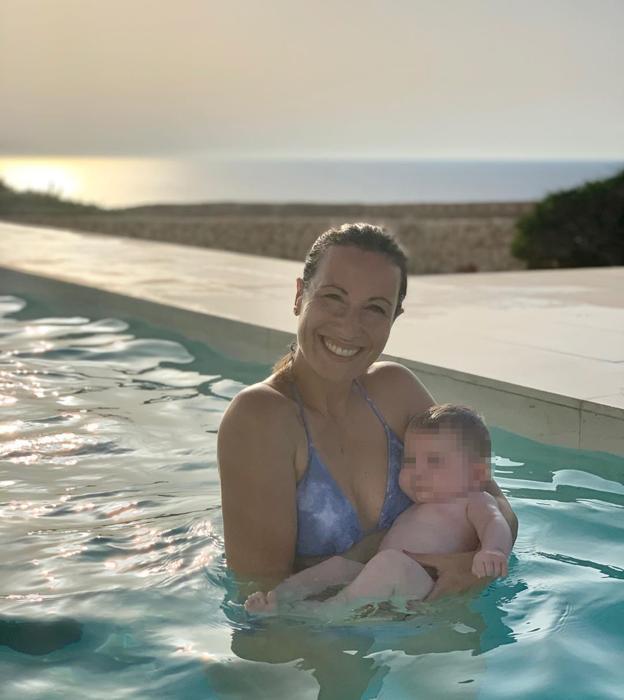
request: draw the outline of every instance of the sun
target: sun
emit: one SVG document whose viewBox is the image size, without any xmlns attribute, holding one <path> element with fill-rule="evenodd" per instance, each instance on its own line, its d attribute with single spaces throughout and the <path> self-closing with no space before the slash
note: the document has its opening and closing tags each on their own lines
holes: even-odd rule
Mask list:
<svg viewBox="0 0 624 700">
<path fill-rule="evenodd" d="M 0 177 L 8 186 L 21 191 L 29 190 L 53 194 L 65 198 L 72 198 L 79 190 L 79 184 L 76 178 L 67 167 L 50 161 L 38 160 L 23 160 L 19 159 L 0 164 Z"/>
</svg>

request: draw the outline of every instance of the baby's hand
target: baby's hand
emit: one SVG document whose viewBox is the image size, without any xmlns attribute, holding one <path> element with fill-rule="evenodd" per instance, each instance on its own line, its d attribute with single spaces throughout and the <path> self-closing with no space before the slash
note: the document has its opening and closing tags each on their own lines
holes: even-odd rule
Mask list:
<svg viewBox="0 0 624 700">
<path fill-rule="evenodd" d="M 492 576 L 496 577 L 507 576 L 508 572 L 507 556 L 501 550 L 479 550 L 473 559 L 472 573 L 479 578 L 487 576 Z"/>
</svg>

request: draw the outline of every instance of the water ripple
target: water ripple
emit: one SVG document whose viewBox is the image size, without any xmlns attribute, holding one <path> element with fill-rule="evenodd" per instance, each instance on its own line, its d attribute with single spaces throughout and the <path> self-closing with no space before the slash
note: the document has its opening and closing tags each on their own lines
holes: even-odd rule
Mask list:
<svg viewBox="0 0 624 700">
<path fill-rule="evenodd" d="M 350 683 L 355 697 L 427 696 L 464 697 L 470 692 L 484 698 L 592 697 L 596 687 L 606 699 L 622 687 L 619 659 L 622 654 L 621 582 L 624 577 L 621 459 L 547 447 L 493 429 L 496 473 L 519 516 L 520 530 L 507 580 L 494 582 L 481 596 L 460 596 L 401 623 L 361 619 L 341 626 L 302 621 L 256 623 L 234 598 L 235 585 L 225 566 L 215 434 L 229 400 L 259 373 L 219 358 L 212 350 L 166 338 L 137 336 L 134 323 L 113 319 L 62 318 L 52 312 L 39 319 L 27 319 L 28 305 L 18 297 L 0 296 L 0 515 L 3 555 L 0 560 L 0 660 L 7 698 L 84 697 L 85 687 L 93 697 L 178 697 L 247 696 L 265 682 L 267 697 L 317 697 L 319 677 L 329 698 Z M 47 663 L 34 666 L 29 658 L 43 654 Z M 488 683 L 479 685 L 486 662 Z"/>
</svg>

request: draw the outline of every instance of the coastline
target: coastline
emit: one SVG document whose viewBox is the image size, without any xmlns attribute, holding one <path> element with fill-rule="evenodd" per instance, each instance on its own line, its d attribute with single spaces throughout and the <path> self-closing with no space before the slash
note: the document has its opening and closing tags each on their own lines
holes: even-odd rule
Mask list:
<svg viewBox="0 0 624 700">
<path fill-rule="evenodd" d="M 223 203 L 188 205 L 152 205 L 88 213 L 50 213 L 4 215 L 1 219 L 16 223 L 117 236 L 161 241 L 294 260 L 303 260 L 308 249 L 320 232 L 349 221 L 365 221 L 383 226 L 397 235 L 410 257 L 410 274 L 522 270 L 526 265 L 512 256 L 510 250 L 517 219 L 533 207 L 533 202 L 484 202 L 472 203 L 364 205 L 360 204 L 275 204 Z"/>
</svg>

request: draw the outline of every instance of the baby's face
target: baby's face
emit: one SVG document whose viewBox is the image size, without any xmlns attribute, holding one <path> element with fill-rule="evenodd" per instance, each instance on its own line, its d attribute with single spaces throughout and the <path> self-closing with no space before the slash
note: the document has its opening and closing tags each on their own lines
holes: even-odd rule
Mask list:
<svg viewBox="0 0 624 700">
<path fill-rule="evenodd" d="M 442 429 L 438 432 L 420 431 L 407 431 L 404 442 L 404 458 L 399 480 L 400 487 L 412 500 L 422 502 L 440 502 L 466 496 L 469 491 L 481 489 L 477 471 L 469 459 L 467 450 L 463 449 L 458 435 L 456 431 Z"/>
</svg>

